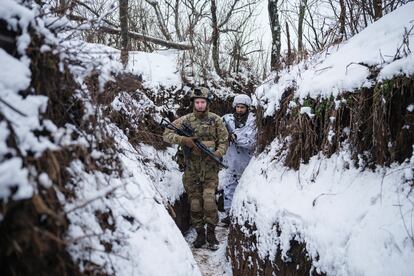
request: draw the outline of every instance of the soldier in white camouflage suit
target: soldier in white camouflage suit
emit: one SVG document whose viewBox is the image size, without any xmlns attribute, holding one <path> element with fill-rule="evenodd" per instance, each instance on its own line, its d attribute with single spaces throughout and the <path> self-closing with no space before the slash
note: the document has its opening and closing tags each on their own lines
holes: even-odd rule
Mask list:
<svg viewBox="0 0 414 276">
<path fill-rule="evenodd" d="M 228 165 L 228 169 L 220 171 L 220 189 L 224 190 L 224 208 L 227 214 L 229 214 L 234 192 L 243 173 L 253 155 L 255 148 L 257 131 L 255 117 L 249 110 L 252 101 L 248 95 L 240 94 L 235 97 L 233 101 L 233 105 L 235 112 L 231 114 L 227 114 L 222 117 L 229 133 L 230 143 L 229 147 L 224 157 L 224 163 Z M 228 224 L 230 223 L 230 219 L 228 215 L 222 220 L 223 223 Z"/>
<path fill-rule="evenodd" d="M 228 132 L 221 118 L 217 115 L 209 111 L 209 93 L 208 88 L 196 88 L 192 91 L 191 98 L 193 105 L 193 112 L 177 119 L 172 124 L 178 128 L 183 124 L 190 126 L 194 131 L 194 137 L 187 137 L 178 135 L 174 131 L 167 128 L 164 133 L 163 137 L 165 142 L 176 144 L 187 147 L 191 150 L 191 154 L 187 156 L 187 160 L 183 178 L 184 187 L 189 197 L 191 212 L 192 225 L 196 228 L 197 234 L 197 238 L 193 244 L 197 249 L 206 243 L 205 224 L 207 224 L 207 241 L 210 248 L 214 250 L 218 248 L 218 242 L 215 235 L 215 228 L 218 222 L 218 211 L 215 198 L 215 194 L 218 184 L 218 177 L 219 167 L 217 163 L 201 152 L 194 143 L 194 139 L 197 139 L 209 148 L 217 157 L 222 158 L 227 150 L 228 144 Z"/>
</svg>

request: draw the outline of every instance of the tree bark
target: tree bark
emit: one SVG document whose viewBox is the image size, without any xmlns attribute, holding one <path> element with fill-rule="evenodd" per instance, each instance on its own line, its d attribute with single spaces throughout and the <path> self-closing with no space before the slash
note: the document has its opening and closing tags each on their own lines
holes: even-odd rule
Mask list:
<svg viewBox="0 0 414 276">
<path fill-rule="evenodd" d="M 374 21 L 375 21 L 381 18 L 382 16 L 382 0 L 373 0 L 374 17 Z"/>
<path fill-rule="evenodd" d="M 280 62 L 281 42 L 281 30 L 278 13 L 278 5 L 277 7 L 278 1 L 276 0 L 268 0 L 268 9 L 270 25 L 272 37 L 271 61 L 271 70 L 279 70 L 280 68 Z"/>
<path fill-rule="evenodd" d="M 290 34 L 288 22 L 286 20 L 285 24 L 286 28 L 287 44 L 288 49 L 287 58 L 287 65 L 291 65 L 292 63 L 292 54 L 291 47 Z"/>
<path fill-rule="evenodd" d="M 307 0 L 301 0 L 299 6 L 299 10 L 298 29 L 298 48 L 299 56 L 302 57 L 303 51 L 303 25 L 305 13 L 307 2 Z"/>
<path fill-rule="evenodd" d="M 174 23 L 176 31 L 176 35 L 179 41 L 183 41 L 183 39 L 181 35 L 179 23 L 179 6 L 180 0 L 176 0 L 175 6 L 174 17 Z"/>
<path fill-rule="evenodd" d="M 119 0 L 119 9 L 121 36 L 121 61 L 125 68 L 129 60 L 128 59 L 129 42 L 128 23 L 128 0 Z"/>
<path fill-rule="evenodd" d="M 166 40 L 172 40 L 171 36 L 168 30 L 168 28 L 163 17 L 157 1 L 147 0 L 145 1 L 152 6 L 156 14 L 157 19 L 160 29 Z"/>
<path fill-rule="evenodd" d="M 135 32 L 130 31 L 128 32 L 129 38 L 131 38 L 136 39 L 153 43 L 170 48 L 172 48 L 180 50 L 190 50 L 195 48 L 191 45 L 183 43 L 179 43 L 171 41 L 169 41 L 157 38 L 145 35 Z M 100 26 L 99 29 L 100 29 L 104 32 L 114 34 L 120 34 L 121 30 L 120 29 L 104 26 Z"/>
<path fill-rule="evenodd" d="M 217 17 L 217 9 L 216 2 L 215 0 L 211 0 L 211 5 L 212 25 L 212 46 L 213 44 L 212 51 L 212 55 L 213 63 L 216 73 L 220 76 L 222 76 L 219 63 L 219 31 Z"/>
<path fill-rule="evenodd" d="M 346 15 L 346 7 L 344 1 L 345 0 L 339 0 L 340 6 L 340 13 L 339 17 L 340 31 L 339 29 L 340 35 L 340 40 L 346 39 L 345 19 Z"/>
</svg>

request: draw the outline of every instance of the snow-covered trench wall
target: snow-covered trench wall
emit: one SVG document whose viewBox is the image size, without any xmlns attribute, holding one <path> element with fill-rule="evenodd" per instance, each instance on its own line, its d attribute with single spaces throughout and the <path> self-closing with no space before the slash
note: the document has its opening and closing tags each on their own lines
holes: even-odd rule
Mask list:
<svg viewBox="0 0 414 276">
<path fill-rule="evenodd" d="M 228 255 L 232 261 L 233 275 L 414 275 L 414 241 L 413 215 L 414 211 L 414 56 L 409 48 L 414 42 L 413 24 L 414 3 L 409 3 L 374 23 L 357 35 L 337 46 L 331 48 L 307 61 L 280 72 L 276 83 L 271 78 L 256 90 L 256 104 L 258 108 L 259 141 L 258 154 L 251 162 L 243 175 L 235 194 L 232 207 L 232 221 L 228 243 Z"/>
<path fill-rule="evenodd" d="M 188 246 L 167 210 L 183 193 L 178 166 L 171 160 L 174 150 L 165 146 L 160 137 L 162 129 L 156 124 L 165 107 L 158 107 L 149 96 L 157 83 L 146 75 L 143 63 L 138 66 L 131 65 L 125 70 L 119 62 L 116 49 L 86 43 L 75 38 L 72 23 L 65 18 L 53 17 L 45 3 L 41 8 L 31 1 L 20 3 L 10 0 L 3 0 L 0 6 L 0 32 L 10 43 L 0 51 L 0 275 L 201 275 Z M 173 87 L 179 77 L 159 73 L 164 84 Z M 157 65 L 157 58 L 143 55 L 140 60 L 147 58 L 153 67 Z M 165 58 L 161 66 L 167 67 Z M 176 87 L 164 92 L 174 91 Z"/>
</svg>

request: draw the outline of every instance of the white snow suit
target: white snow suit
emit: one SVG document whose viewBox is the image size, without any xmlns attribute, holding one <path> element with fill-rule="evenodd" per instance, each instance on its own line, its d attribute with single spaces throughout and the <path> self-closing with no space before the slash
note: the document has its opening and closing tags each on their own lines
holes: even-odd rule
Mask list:
<svg viewBox="0 0 414 276">
<path fill-rule="evenodd" d="M 236 138 L 234 142 L 230 142 L 229 147 L 223 159 L 224 163 L 228 165 L 228 169 L 220 171 L 219 178 L 219 189 L 224 189 L 224 209 L 228 212 L 230 208 L 234 192 L 240 178 L 248 164 L 254 152 L 256 144 L 256 136 L 257 130 L 255 120 L 255 116 L 251 113 L 249 113 L 245 125 L 238 128 L 235 127 L 235 119 L 233 114 L 227 114 L 223 116 L 223 120 L 226 126 L 230 136 L 231 134 L 235 134 Z"/>
</svg>

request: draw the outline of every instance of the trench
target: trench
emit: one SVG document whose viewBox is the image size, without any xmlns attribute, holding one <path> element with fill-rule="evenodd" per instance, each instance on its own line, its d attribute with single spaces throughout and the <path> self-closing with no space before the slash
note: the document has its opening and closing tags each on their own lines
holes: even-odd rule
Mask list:
<svg viewBox="0 0 414 276">
<path fill-rule="evenodd" d="M 225 217 L 225 213 L 219 211 L 219 222 L 216 228 L 216 237 L 219 242 L 219 249 L 215 251 L 208 249 L 206 244 L 199 248 L 194 248 L 192 244 L 195 240 L 197 235 L 195 229 L 191 227 L 190 218 L 190 207 L 188 201 L 187 195 L 185 192 L 175 203 L 173 207 L 175 213 L 173 218 L 177 226 L 180 230 L 191 251 L 200 271 L 203 276 L 210 276 L 223 275 L 228 276 L 233 275 L 230 260 L 227 256 L 227 241 L 229 233 L 229 227 L 222 223 L 221 219 Z M 222 115 L 232 112 L 231 101 L 217 100 L 214 101 L 211 107 L 212 111 L 217 114 Z M 180 116 L 192 111 L 183 109 L 177 112 Z M 219 210 L 222 203 L 218 202 Z"/>
<path fill-rule="evenodd" d="M 223 224 L 219 223 L 216 228 L 216 236 L 219 242 L 219 249 L 216 251 L 212 251 L 206 247 L 206 244 L 201 248 L 197 249 L 192 246 L 192 242 L 196 239 L 196 233 L 194 229 L 189 230 L 184 236 L 187 242 L 190 247 L 194 257 L 203 276 L 228 275 L 228 276 L 232 275 L 230 262 L 226 259 L 227 241 L 229 230 L 230 229 Z"/>
</svg>

